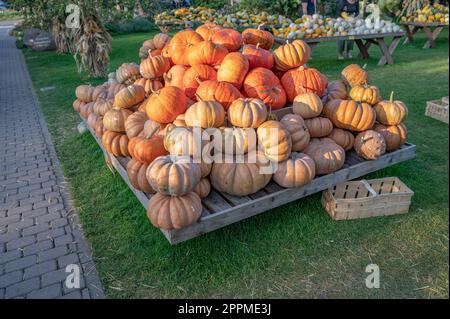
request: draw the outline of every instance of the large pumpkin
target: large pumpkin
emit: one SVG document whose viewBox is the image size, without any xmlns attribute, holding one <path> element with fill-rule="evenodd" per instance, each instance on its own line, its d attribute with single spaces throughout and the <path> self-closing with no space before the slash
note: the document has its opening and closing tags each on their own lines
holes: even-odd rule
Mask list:
<svg viewBox="0 0 450 319">
<path fill-rule="evenodd" d="M 199 64 L 206 64 L 212 66 L 216 66 L 222 63 L 223 60 L 228 53 L 228 51 L 226 47 L 222 45 L 213 43 L 212 41 L 207 40 L 196 44 L 187 50 L 188 61 L 191 66 Z"/>
<path fill-rule="evenodd" d="M 227 54 L 219 68 L 217 74 L 217 80 L 227 82 L 233 85 L 238 89 L 240 89 L 249 69 L 249 64 L 248 60 L 245 56 L 238 52 L 232 52 Z"/>
<path fill-rule="evenodd" d="M 176 87 L 165 87 L 158 91 L 152 94 L 147 101 L 146 108 L 146 112 L 149 118 L 157 122 L 165 124 L 170 123 L 174 121 L 178 115 L 182 114 L 186 111 L 187 107 L 187 99 L 183 91 Z"/>
<path fill-rule="evenodd" d="M 132 113 L 130 110 L 124 109 L 118 109 L 114 108 L 106 112 L 106 113 L 103 118 L 103 123 L 105 128 L 110 131 L 119 132 L 125 132 L 125 122 L 127 119 Z"/>
<path fill-rule="evenodd" d="M 212 23 L 206 23 L 197 27 L 195 31 L 202 36 L 202 37 L 205 41 L 207 40 L 211 40 L 213 33 L 217 31 L 222 29 L 222 27 L 216 24 Z"/>
<path fill-rule="evenodd" d="M 140 65 L 140 72 L 143 77 L 149 79 L 154 80 L 162 77 L 164 73 L 166 73 L 170 68 L 170 63 L 168 59 L 162 56 L 154 56 L 143 60 Z"/>
<path fill-rule="evenodd" d="M 367 84 L 369 80 L 368 73 L 362 68 L 359 65 L 355 64 L 350 64 L 342 70 L 341 75 L 341 76 L 345 83 L 349 85 L 352 87 L 354 86 Z"/>
<path fill-rule="evenodd" d="M 142 78 L 133 83 L 135 84 L 133 85 L 138 85 L 144 88 L 145 96 L 149 96 L 152 93 L 159 90 L 164 86 L 161 81 L 157 80 L 152 80 L 144 78 Z"/>
<path fill-rule="evenodd" d="M 329 136 L 328 135 L 332 132 L 333 128 L 333 124 L 328 118 L 322 117 L 314 117 L 316 118 L 306 119 L 305 121 L 306 127 L 307 127 L 311 137 L 316 138 Z"/>
<path fill-rule="evenodd" d="M 164 82 L 165 86 L 175 86 L 179 88 L 184 90 L 183 82 L 183 78 L 185 73 L 188 69 L 188 67 L 183 65 L 175 65 L 170 68 L 170 69 L 164 76 Z"/>
<path fill-rule="evenodd" d="M 377 121 L 383 124 L 388 125 L 398 125 L 402 123 L 406 118 L 408 114 L 408 109 L 406 105 L 401 101 L 394 101 L 393 93 L 392 91 L 389 101 L 382 101 L 374 106 L 375 109 Z"/>
<path fill-rule="evenodd" d="M 230 52 L 238 51 L 241 48 L 242 44 L 242 38 L 241 34 L 237 31 L 233 29 L 226 29 L 228 28 L 224 29 L 216 30 L 212 35 L 211 41 L 215 43 L 215 44 L 219 44 L 225 46 L 228 50 Z"/>
<path fill-rule="evenodd" d="M 185 121 L 188 126 L 196 127 L 209 128 L 215 127 L 218 128 L 224 124 L 225 118 L 225 111 L 223 107 L 220 103 L 213 101 L 204 101 L 199 99 L 199 101 L 187 109 L 185 116 Z"/>
<path fill-rule="evenodd" d="M 311 157 L 314 161 L 316 165 L 316 174 L 319 175 L 329 174 L 341 169 L 344 164 L 345 160 L 345 152 L 343 148 L 337 144 L 331 139 L 327 138 L 322 138 L 320 139 L 314 138 L 303 152 Z"/>
<path fill-rule="evenodd" d="M 354 148 L 357 154 L 368 160 L 374 160 L 378 158 L 386 152 L 386 143 L 383 136 L 379 133 L 373 130 L 368 130 L 358 134 L 355 139 Z"/>
<path fill-rule="evenodd" d="M 285 114 L 280 121 L 291 135 L 292 143 L 292 152 L 299 152 L 306 148 L 309 143 L 310 139 L 310 134 L 304 120 L 300 115 L 294 114 Z"/>
<path fill-rule="evenodd" d="M 135 63 L 123 63 L 116 71 L 116 78 L 118 82 L 126 85 L 130 85 L 131 84 L 141 77 L 139 67 L 140 66 Z"/>
<path fill-rule="evenodd" d="M 153 135 L 151 138 L 139 137 L 134 137 L 129 140 L 128 149 L 130 156 L 141 163 L 148 164 L 152 163 L 157 157 L 162 156 L 168 154 L 164 147 L 163 138 L 157 135 Z"/>
<path fill-rule="evenodd" d="M 260 125 L 257 130 L 259 149 L 263 151 L 266 157 L 273 161 L 278 162 L 286 160 L 289 156 L 291 152 L 292 148 L 292 140 L 290 134 L 286 128 L 280 122 L 271 120 L 272 121 L 267 121 Z"/>
<path fill-rule="evenodd" d="M 331 81 L 328 85 L 325 91 L 325 93 L 322 99 L 323 104 L 327 104 L 330 100 L 339 99 L 347 99 L 348 94 L 347 91 L 347 87 L 344 81 L 340 80 L 334 80 L 336 81 Z"/>
<path fill-rule="evenodd" d="M 174 64 L 189 65 L 187 50 L 191 47 L 198 43 L 203 41 L 203 37 L 194 31 L 190 30 L 185 30 L 175 34 L 168 45 L 168 53 Z"/>
<path fill-rule="evenodd" d="M 262 101 L 258 99 L 248 98 L 241 98 L 234 101 L 230 106 L 227 113 L 229 122 L 235 126 L 246 128 L 258 128 L 261 124 L 267 120 L 268 113 L 265 105 Z"/>
<path fill-rule="evenodd" d="M 102 138 L 102 144 L 108 152 L 117 157 L 125 157 L 130 155 L 128 151 L 128 145 L 129 141 L 128 137 L 124 134 L 116 132 L 110 131 L 104 131 Z"/>
<path fill-rule="evenodd" d="M 323 96 L 327 87 L 328 83 L 326 76 L 321 73 L 317 70 L 313 68 L 307 68 L 303 66 L 287 71 L 281 78 L 281 82 L 285 90 L 287 95 L 288 101 L 292 103 L 297 95 L 308 93 L 314 93 L 321 97 Z"/>
<path fill-rule="evenodd" d="M 279 80 L 272 71 L 264 68 L 257 68 L 250 71 L 246 77 L 244 81 L 244 86 L 245 94 L 249 97 L 261 99 L 264 103 L 272 109 L 278 109 L 284 107 L 286 103 L 286 93 L 281 84 Z"/>
<path fill-rule="evenodd" d="M 100 100 L 96 102 L 95 102 L 93 106 L 93 109 L 94 113 L 99 114 L 97 115 L 103 116 L 111 109 L 113 108 L 113 100 Z"/>
<path fill-rule="evenodd" d="M 259 28 L 251 28 L 245 29 L 242 33 L 243 43 L 245 44 L 258 45 L 262 48 L 267 50 L 271 49 L 274 43 L 274 39 L 273 35 L 269 32 L 261 29 L 262 25 L 261 25 L 257 27 Z"/>
<path fill-rule="evenodd" d="M 405 125 L 403 124 L 387 126 L 382 124 L 376 123 L 373 130 L 379 133 L 384 137 L 386 144 L 386 151 L 392 151 L 397 149 L 406 143 L 407 135 L 407 130 Z"/>
<path fill-rule="evenodd" d="M 374 125 L 376 118 L 375 110 L 368 104 L 350 100 L 332 100 L 326 104 L 323 110 L 323 114 L 333 122 L 336 127 L 353 131 L 364 131 L 370 129 Z"/>
<path fill-rule="evenodd" d="M 214 68 L 208 65 L 202 64 L 198 64 L 200 65 L 195 65 L 190 68 L 184 73 L 183 80 L 183 85 L 185 94 L 190 98 L 194 98 L 197 89 L 202 81 L 211 80 L 217 80 L 217 74 Z"/>
<path fill-rule="evenodd" d="M 354 145 L 354 137 L 352 133 L 343 129 L 337 128 L 333 128 L 332 132 L 327 136 L 329 138 L 336 142 L 336 144 L 340 145 L 345 151 L 348 151 L 352 149 Z"/>
<path fill-rule="evenodd" d="M 321 100 L 317 94 L 313 93 L 305 93 L 299 95 L 294 98 L 293 105 L 293 113 L 300 115 L 303 119 L 308 119 L 319 116 L 323 109 L 323 104 Z"/>
<path fill-rule="evenodd" d="M 145 98 L 145 90 L 142 86 L 138 85 L 130 85 L 119 92 L 115 95 L 113 106 L 117 108 L 129 108 L 142 102 Z"/>
<path fill-rule="evenodd" d="M 235 87 L 231 84 L 227 82 L 221 82 L 212 80 L 202 81 L 197 89 L 196 93 L 198 97 L 202 100 L 212 101 L 216 101 L 222 105 L 226 111 L 231 104 L 236 100 L 243 97 L 240 91 Z"/>
<path fill-rule="evenodd" d="M 192 162 L 192 160 L 188 157 L 164 156 L 160 156 L 153 161 L 149 166 L 146 173 L 147 179 L 152 187 L 154 189 L 161 194 L 175 196 L 181 196 L 191 192 L 200 181 L 201 175 L 200 165 Z"/>
<path fill-rule="evenodd" d="M 303 186 L 309 183 L 314 179 L 315 175 L 315 163 L 313 159 L 306 154 L 302 153 L 293 152 L 288 159 L 278 164 L 278 168 L 273 176 L 274 181 L 281 186 L 286 188 L 299 187 Z"/>
<path fill-rule="evenodd" d="M 297 68 L 306 64 L 309 59 L 311 54 L 311 50 L 308 44 L 301 40 L 295 40 L 291 43 L 287 42 L 286 44 L 280 46 L 274 50 L 275 68 L 280 71 L 287 71 L 291 69 Z"/>
<path fill-rule="evenodd" d="M 365 84 L 363 85 L 357 85 L 351 88 L 350 92 L 349 93 L 350 98 L 354 100 L 367 103 L 371 105 L 374 105 L 381 101 L 380 93 L 378 88 L 375 86 Z"/>
<path fill-rule="evenodd" d="M 126 168 L 128 177 L 133 187 L 138 190 L 148 193 L 153 194 L 155 192 L 149 183 L 146 177 L 146 172 L 148 165 L 140 163 L 138 160 L 131 159 L 128 163 Z"/>
<path fill-rule="evenodd" d="M 261 67 L 269 69 L 272 69 L 274 65 L 274 60 L 273 53 L 260 47 L 259 44 L 255 45 L 248 44 L 243 47 L 242 53 L 248 60 L 250 69 L 255 69 L 253 68 Z"/>
<path fill-rule="evenodd" d="M 75 92 L 77 99 L 83 102 L 88 103 L 93 101 L 93 99 L 94 87 L 93 87 L 89 85 L 81 85 L 77 87 Z"/>
</svg>

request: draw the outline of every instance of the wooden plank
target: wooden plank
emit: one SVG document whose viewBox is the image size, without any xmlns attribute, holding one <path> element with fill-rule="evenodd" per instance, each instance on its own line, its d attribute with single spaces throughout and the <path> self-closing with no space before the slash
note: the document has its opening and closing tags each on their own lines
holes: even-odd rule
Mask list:
<svg viewBox="0 0 450 319">
<path fill-rule="evenodd" d="M 379 66 L 387 64 L 392 65 L 394 62 L 388 47 L 384 39 L 380 38 L 378 40 L 377 38 L 378 45 L 382 53 L 382 55 L 385 59 L 385 60 L 384 64 L 381 58 L 380 61 L 378 63 Z"/>
<path fill-rule="evenodd" d="M 394 37 L 390 45 L 389 46 L 389 52 L 390 56 L 392 56 L 396 49 L 401 39 L 401 37 Z M 383 55 L 379 61 L 378 65 L 385 65 L 387 61 L 385 56 Z"/>
</svg>

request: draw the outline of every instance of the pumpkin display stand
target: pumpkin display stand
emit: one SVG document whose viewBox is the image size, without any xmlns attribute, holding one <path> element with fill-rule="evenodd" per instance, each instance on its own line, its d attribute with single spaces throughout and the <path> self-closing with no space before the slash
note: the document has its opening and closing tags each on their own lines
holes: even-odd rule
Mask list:
<svg viewBox="0 0 450 319">
<path fill-rule="evenodd" d="M 449 124 L 449 97 L 445 97 L 440 100 L 431 101 L 427 102 L 427 105 L 425 113 L 426 116 L 433 118 L 446 123 Z"/>
<path fill-rule="evenodd" d="M 388 177 L 379 179 L 345 182 L 328 189 L 322 193 L 322 205 L 329 214 L 333 220 L 345 220 L 392 215 L 407 213 L 411 203 L 411 199 L 414 193 L 399 179 L 395 177 Z"/>
</svg>

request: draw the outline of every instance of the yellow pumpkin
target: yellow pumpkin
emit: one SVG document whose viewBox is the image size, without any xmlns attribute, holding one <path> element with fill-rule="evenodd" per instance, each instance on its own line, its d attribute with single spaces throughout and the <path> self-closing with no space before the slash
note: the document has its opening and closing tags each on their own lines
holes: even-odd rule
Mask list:
<svg viewBox="0 0 450 319">
<path fill-rule="evenodd" d="M 374 105 L 381 101 L 379 90 L 376 86 L 364 84 L 365 85 L 358 85 L 351 88 L 349 95 L 353 100 L 367 103 L 371 105 Z"/>
<path fill-rule="evenodd" d="M 336 127 L 353 131 L 357 131 L 359 132 L 367 130 L 373 127 L 376 119 L 376 115 L 375 111 L 371 105 L 351 100 L 332 100 L 326 104 L 323 110 L 323 115 L 332 121 L 332 122 Z"/>
</svg>

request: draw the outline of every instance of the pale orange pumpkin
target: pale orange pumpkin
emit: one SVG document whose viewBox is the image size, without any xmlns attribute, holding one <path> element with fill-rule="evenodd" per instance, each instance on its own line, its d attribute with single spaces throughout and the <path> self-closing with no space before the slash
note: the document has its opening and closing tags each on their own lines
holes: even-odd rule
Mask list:
<svg viewBox="0 0 450 319">
<path fill-rule="evenodd" d="M 193 191 L 194 192 L 202 199 L 207 197 L 210 193 L 211 189 L 211 185 L 208 179 L 206 178 L 202 178 Z"/>
<path fill-rule="evenodd" d="M 243 155 L 255 149 L 257 139 L 255 130 L 252 128 L 238 128 L 220 127 L 221 138 L 213 139 L 214 147 L 214 151 L 219 153 L 231 155 L 235 154 L 239 154 Z"/>
<path fill-rule="evenodd" d="M 202 140 L 202 133 L 200 130 L 199 135 L 195 135 L 193 128 L 183 127 L 177 127 L 173 125 L 168 125 L 164 139 L 164 147 L 171 155 L 176 156 L 188 156 L 201 157 L 204 144 Z M 195 130 L 199 130 L 198 128 Z"/>
<path fill-rule="evenodd" d="M 326 88 L 324 96 L 322 97 L 322 101 L 324 105 L 327 103 L 331 100 L 336 99 L 347 99 L 348 94 L 347 91 L 347 87 L 344 81 L 340 80 L 334 80 L 336 81 L 331 81 Z"/>
<path fill-rule="evenodd" d="M 232 52 L 227 54 L 219 67 L 217 74 L 217 81 L 224 81 L 234 85 L 237 89 L 241 88 L 245 77 L 249 69 L 249 64 L 248 60 L 245 56 L 238 52 Z"/>
<path fill-rule="evenodd" d="M 304 119 L 308 119 L 319 116 L 323 109 L 323 104 L 320 98 L 317 94 L 313 93 L 306 93 L 298 95 L 294 98 L 293 105 L 293 113 L 300 115 Z"/>
<path fill-rule="evenodd" d="M 74 110 L 77 112 L 80 112 L 81 107 L 85 105 L 86 103 L 80 100 L 76 99 L 73 103 L 72 105 Z"/>
<path fill-rule="evenodd" d="M 135 63 L 123 63 L 116 71 L 116 80 L 120 83 L 127 85 L 131 84 L 141 77 L 139 67 L 140 66 Z"/>
<path fill-rule="evenodd" d="M 169 86 L 170 87 L 165 87 L 158 91 L 152 94 L 147 101 L 146 106 L 146 112 L 149 118 L 157 122 L 164 124 L 170 123 L 174 121 L 178 115 L 185 113 L 187 106 L 187 99 L 183 91 L 177 87 Z"/>
<path fill-rule="evenodd" d="M 307 148 L 303 152 L 308 155 L 314 160 L 316 169 L 316 174 L 319 175 L 329 174 L 341 169 L 344 164 L 345 160 L 345 150 L 331 139 L 327 138 L 320 138 L 322 139 L 312 138 Z"/>
<path fill-rule="evenodd" d="M 214 101 L 210 101 L 202 100 L 198 97 L 198 102 L 188 108 L 185 114 L 185 123 L 189 126 L 195 127 L 210 128 L 214 127 L 218 128 L 224 124 L 225 118 L 225 111 L 223 107 L 220 103 Z"/>
<path fill-rule="evenodd" d="M 228 115 L 228 119 L 232 125 L 245 128 L 258 128 L 261 124 L 267 120 L 268 113 L 265 105 L 262 101 L 258 99 L 248 98 L 241 98 L 234 101 L 230 106 L 227 113 Z"/>
<path fill-rule="evenodd" d="M 379 133 L 384 137 L 386 144 L 386 150 L 391 151 L 395 150 L 399 148 L 406 143 L 407 135 L 407 130 L 405 125 L 403 124 L 387 126 L 382 124 L 376 123 L 373 130 Z"/>
<path fill-rule="evenodd" d="M 112 99 L 112 101 L 115 97 L 115 95 L 123 89 L 127 87 L 126 85 L 118 83 L 113 83 L 112 85 L 111 83 L 108 89 L 108 92 L 107 99 Z"/>
<path fill-rule="evenodd" d="M 287 71 L 281 78 L 281 82 L 286 92 L 287 96 L 289 102 L 293 102 L 296 96 L 306 93 L 315 93 L 321 98 L 324 94 L 328 84 L 328 80 L 325 75 L 324 75 L 317 70 L 313 68 L 307 68 L 303 66 Z"/>
<path fill-rule="evenodd" d="M 374 109 L 368 104 L 350 100 L 332 100 L 326 104 L 323 110 L 324 116 L 331 120 L 336 127 L 353 131 L 357 131 L 359 132 L 367 130 L 373 127 L 376 119 L 376 114 Z"/>
<path fill-rule="evenodd" d="M 156 193 L 150 185 L 146 177 L 146 172 L 148 165 L 141 163 L 137 160 L 131 159 L 127 164 L 126 171 L 127 169 L 127 175 L 132 186 L 136 189 L 146 193 L 152 194 Z"/>
<path fill-rule="evenodd" d="M 202 64 L 198 64 L 200 65 L 195 65 L 190 68 L 184 73 L 183 80 L 183 84 L 185 95 L 190 98 L 195 98 L 195 94 L 197 89 L 202 81 L 211 80 L 217 80 L 217 74 L 214 68 L 208 65 Z"/>
<path fill-rule="evenodd" d="M 137 85 L 130 85 L 117 93 L 114 99 L 113 106 L 117 108 L 129 108 L 142 102 L 145 98 L 145 90 L 143 86 Z"/>
<path fill-rule="evenodd" d="M 161 78 L 170 68 L 170 63 L 168 59 L 162 56 L 154 56 L 143 60 L 140 65 L 140 72 L 143 77 L 151 80 L 155 80 Z"/>
<path fill-rule="evenodd" d="M 291 135 L 292 143 L 292 152 L 299 152 L 305 149 L 308 145 L 310 141 L 310 134 L 304 120 L 300 115 L 294 114 L 285 114 L 280 121 Z"/>
<path fill-rule="evenodd" d="M 208 80 L 200 83 L 199 87 L 197 89 L 196 93 L 201 100 L 217 101 L 227 110 L 231 104 L 233 102 L 238 99 L 244 97 L 239 90 L 231 84 L 227 82 L 221 82 L 212 80 Z"/>
<path fill-rule="evenodd" d="M 278 162 L 286 160 L 289 156 L 291 152 L 292 148 L 292 140 L 290 134 L 286 128 L 278 121 L 271 120 L 265 122 L 258 127 L 257 132 L 259 149 L 263 151 L 266 157 L 273 161 Z"/>
<path fill-rule="evenodd" d="M 160 90 L 160 89 L 165 86 L 158 80 L 152 80 L 144 78 L 141 78 L 134 82 L 134 85 L 138 85 L 143 87 L 145 92 L 145 96 L 147 96 L 148 97 L 152 92 Z"/>
<path fill-rule="evenodd" d="M 374 160 L 378 158 L 386 152 L 386 143 L 383 136 L 379 133 L 373 130 L 368 130 L 358 134 L 355 139 L 354 148 L 357 154 L 362 157 L 368 160 Z"/>
<path fill-rule="evenodd" d="M 288 159 L 278 164 L 278 168 L 273 176 L 274 181 L 281 186 L 287 188 L 300 187 L 305 185 L 309 183 L 314 179 L 315 175 L 315 163 L 313 159 L 309 156 L 303 153 L 292 152 Z"/>
<path fill-rule="evenodd" d="M 100 100 L 96 102 L 95 102 L 93 106 L 93 109 L 94 113 L 99 114 L 97 115 L 103 116 L 107 113 L 106 112 L 113 108 L 113 100 Z"/>
<path fill-rule="evenodd" d="M 346 151 L 348 151 L 352 149 L 354 145 L 354 137 L 352 133 L 343 129 L 337 128 L 333 128 L 332 132 L 327 136 L 329 138 L 336 142 L 339 145 Z"/>
<path fill-rule="evenodd" d="M 93 101 L 93 99 L 94 87 L 93 87 L 89 85 L 81 85 L 77 87 L 75 92 L 77 99 L 83 102 L 88 103 Z"/>
<path fill-rule="evenodd" d="M 237 31 L 233 29 L 230 29 L 226 28 L 224 29 L 216 30 L 212 35 L 211 39 L 215 44 L 219 44 L 225 46 L 228 50 L 229 52 L 233 52 L 238 51 L 241 47 L 243 42 L 241 34 Z"/>
<path fill-rule="evenodd" d="M 280 46 L 274 50 L 275 68 L 280 71 L 287 71 L 291 69 L 297 68 L 306 64 L 309 59 L 311 54 L 311 50 L 308 44 L 301 40 L 295 40 L 291 43 L 287 42 L 286 44 Z"/>
<path fill-rule="evenodd" d="M 164 82 L 165 86 L 174 86 L 184 90 L 183 82 L 183 78 L 185 73 L 188 69 L 188 67 L 183 65 L 175 65 L 170 68 L 170 70 L 163 76 L 164 78 Z"/>
<path fill-rule="evenodd" d="M 105 113 L 105 114 L 103 118 L 103 124 L 105 128 L 109 131 L 120 132 L 125 132 L 125 122 L 127 119 L 132 113 L 130 110 L 114 108 Z"/>
<path fill-rule="evenodd" d="M 311 137 L 314 138 L 325 137 L 329 135 L 332 131 L 333 129 L 333 124 L 328 118 L 322 117 L 314 117 L 316 118 L 307 119 L 305 120 L 305 124 L 307 127 Z"/>
</svg>

